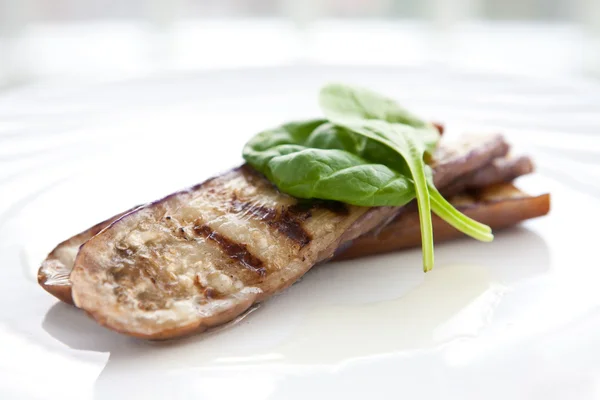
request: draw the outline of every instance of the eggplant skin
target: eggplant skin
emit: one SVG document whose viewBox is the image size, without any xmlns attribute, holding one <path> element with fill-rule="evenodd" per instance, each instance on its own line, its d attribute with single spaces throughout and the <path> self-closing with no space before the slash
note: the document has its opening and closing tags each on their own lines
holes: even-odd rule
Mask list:
<svg viewBox="0 0 600 400">
<path fill-rule="evenodd" d="M 340 246 L 387 223 L 402 211 L 403 207 L 360 207 L 336 202 L 299 200 L 280 192 L 263 176 L 246 164 L 188 189 L 177 192 L 122 217 L 84 243 L 77 254 L 70 277 L 74 304 L 84 310 L 100 324 L 115 331 L 139 338 L 156 339 L 172 338 L 203 330 L 230 321 L 255 303 L 261 302 L 292 285 L 314 265 L 331 258 Z M 439 147 L 432 159 L 434 185 L 443 187 L 464 175 L 488 165 L 496 158 L 506 156 L 509 146 L 501 135 L 466 136 L 459 140 Z"/>
<path fill-rule="evenodd" d="M 502 183 L 489 186 L 482 189 L 472 189 L 468 195 L 464 193 L 448 198 L 461 212 L 489 226 L 495 231 L 513 226 L 525 220 L 546 215 L 550 209 L 550 195 L 530 196 L 509 183 Z M 421 246 L 418 214 L 414 208 L 409 208 L 376 234 L 366 234 L 346 245 L 343 251 L 336 253 L 332 260 L 347 260 L 391 252 Z M 137 206 L 129 210 L 104 221 L 60 243 L 45 259 L 38 272 L 38 282 L 43 289 L 65 303 L 73 304 L 69 276 L 72 270 L 74 261 L 80 246 L 121 217 L 142 206 Z M 434 241 L 438 243 L 462 237 L 462 233 L 453 228 L 438 217 L 433 215 Z"/>
<path fill-rule="evenodd" d="M 464 193 L 448 198 L 459 210 L 470 217 L 488 225 L 495 231 L 510 227 L 526 220 L 546 215 L 550 210 L 550 194 L 531 196 L 521 191 L 510 183 L 501 183 L 478 189 L 471 190 L 469 195 Z M 347 260 L 354 259 L 419 247 L 421 242 L 418 214 L 415 209 L 408 209 L 376 234 L 366 234 L 356 239 L 342 252 L 336 254 L 331 261 Z M 47 257 L 38 272 L 38 282 L 46 291 L 65 303 L 73 304 L 69 276 L 72 270 L 74 259 L 80 246 L 122 216 L 138 208 L 138 206 L 102 222 L 83 232 L 59 244 Z M 465 236 L 435 215 L 433 216 L 434 242 L 439 243 Z"/>
<path fill-rule="evenodd" d="M 64 241 L 54 248 L 42 264 L 38 272 L 38 282 L 44 290 L 66 303 L 73 304 L 69 276 L 72 270 L 75 257 L 82 245 L 118 219 L 141 206 L 137 206 L 129 210 L 104 221 Z M 522 156 L 517 158 L 507 157 L 497 158 L 486 166 L 468 174 L 462 176 L 442 189 L 442 193 L 447 197 L 497 183 L 510 182 L 522 175 L 528 174 L 534 171 L 533 163 L 528 157 Z M 378 244 L 385 250 L 389 247 L 401 249 L 409 246 L 402 243 L 413 243 L 413 247 L 420 244 L 419 238 L 415 236 L 413 224 L 412 235 L 404 239 L 396 237 L 391 240 L 391 243 Z M 441 242 L 448 234 L 450 238 L 461 236 L 452 230 L 446 233 L 449 227 L 434 219 L 434 227 L 436 231 L 436 239 Z M 347 254 L 361 254 L 363 250 L 349 251 L 345 256 L 351 257 Z M 360 247 L 368 238 L 357 240 L 356 246 Z M 347 249 L 351 243 L 347 243 L 342 248 Z M 341 248 L 336 254 L 341 258 Z M 495 229 L 500 229 L 502 226 L 491 226 Z M 379 253 L 374 251 L 365 255 Z M 415 223 L 413 216 L 411 224 Z"/>
<path fill-rule="evenodd" d="M 79 250 L 80 246 L 109 226 L 115 221 L 125 215 L 143 206 L 136 206 L 128 210 L 99 223 L 84 231 L 58 244 L 48 255 L 38 270 L 37 279 L 40 286 L 49 293 L 65 303 L 73 304 L 71 292 L 71 284 L 69 278 L 77 254 Z"/>
<path fill-rule="evenodd" d="M 510 183 L 500 183 L 454 196 L 448 200 L 459 210 L 466 215 L 491 227 L 493 231 L 504 229 L 516 225 L 525 220 L 543 216 L 550 212 L 550 197 L 548 193 L 536 196 L 531 196 L 523 192 Z M 420 226 L 418 213 L 414 208 L 410 207 L 384 228 L 375 234 L 365 235 L 355 240 L 343 252 L 336 254 L 332 260 L 347 260 L 398 251 L 421 246 Z M 439 243 L 465 236 L 457 230 L 435 215 L 433 215 L 434 242 Z"/>
</svg>

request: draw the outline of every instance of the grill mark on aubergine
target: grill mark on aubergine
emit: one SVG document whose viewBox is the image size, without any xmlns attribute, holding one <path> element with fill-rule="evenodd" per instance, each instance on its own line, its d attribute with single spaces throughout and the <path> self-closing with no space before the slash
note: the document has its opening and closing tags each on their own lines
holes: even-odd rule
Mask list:
<svg viewBox="0 0 600 400">
<path fill-rule="evenodd" d="M 194 233 L 207 239 L 215 242 L 228 257 L 236 261 L 244 267 L 262 277 L 266 276 L 266 270 L 263 265 L 263 261 L 251 253 L 245 244 L 236 242 L 220 234 L 207 225 L 203 224 L 196 224 L 193 228 Z"/>
<path fill-rule="evenodd" d="M 237 213 L 244 212 L 266 223 L 296 243 L 302 248 L 309 244 L 312 240 L 311 235 L 304 229 L 303 222 L 312 217 L 312 211 L 316 209 L 326 209 L 337 215 L 348 215 L 349 211 L 346 205 L 340 202 L 322 201 L 301 201 L 291 206 L 278 209 L 255 204 L 250 202 L 246 202 L 240 201 L 234 192 L 232 196 L 232 210 Z"/>
<path fill-rule="evenodd" d="M 276 209 L 241 201 L 234 197 L 232 201 L 232 207 L 234 212 L 244 212 L 266 223 L 296 243 L 302 248 L 311 242 L 312 238 L 310 234 L 303 227 L 302 222 L 309 218 L 311 214 L 310 210 L 301 212 L 293 211 L 291 207 L 283 208 L 279 211 Z"/>
<path fill-rule="evenodd" d="M 343 203 L 334 201 L 314 200 L 300 200 L 296 199 L 296 204 L 278 209 L 239 200 L 235 192 L 233 192 L 231 202 L 233 211 L 237 213 L 244 212 L 266 223 L 296 243 L 302 248 L 309 244 L 312 240 L 311 235 L 304 229 L 303 222 L 310 218 L 314 209 L 326 209 L 335 214 L 340 215 L 349 215 L 349 208 Z M 245 179 L 250 183 L 256 180 L 260 180 L 268 187 L 272 188 L 274 191 L 279 192 L 278 188 L 268 180 L 259 172 L 246 163 L 237 169 L 244 175 Z"/>
</svg>

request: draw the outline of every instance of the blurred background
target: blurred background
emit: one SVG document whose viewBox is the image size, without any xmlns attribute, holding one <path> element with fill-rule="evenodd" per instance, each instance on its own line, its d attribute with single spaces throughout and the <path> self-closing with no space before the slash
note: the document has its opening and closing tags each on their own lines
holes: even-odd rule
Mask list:
<svg viewBox="0 0 600 400">
<path fill-rule="evenodd" d="M 32 82 L 63 80 L 103 81 L 198 70 L 307 64 L 384 65 L 439 67 L 482 72 L 557 77 L 600 77 L 600 0 L 118 0 L 0 0 L 0 89 Z"/>
</svg>

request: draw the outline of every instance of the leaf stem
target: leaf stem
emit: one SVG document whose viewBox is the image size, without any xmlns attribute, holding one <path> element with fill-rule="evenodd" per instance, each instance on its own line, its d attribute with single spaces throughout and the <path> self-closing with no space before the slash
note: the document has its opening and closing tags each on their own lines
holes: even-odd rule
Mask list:
<svg viewBox="0 0 600 400">
<path fill-rule="evenodd" d="M 430 195 L 425 174 L 423 161 L 421 155 L 417 153 L 415 146 L 410 146 L 410 159 L 406 161 L 412 174 L 415 188 L 416 198 L 418 206 L 420 224 L 423 259 L 423 266 L 424 272 L 428 272 L 433 268 L 434 262 L 434 252 L 433 233 L 431 212 Z"/>
<path fill-rule="evenodd" d="M 451 204 L 434 188 L 430 187 L 429 190 L 431 201 L 431 207 L 433 212 L 456 229 L 480 241 L 489 242 L 493 240 L 493 235 L 489 226 L 480 223 L 461 213 Z"/>
</svg>

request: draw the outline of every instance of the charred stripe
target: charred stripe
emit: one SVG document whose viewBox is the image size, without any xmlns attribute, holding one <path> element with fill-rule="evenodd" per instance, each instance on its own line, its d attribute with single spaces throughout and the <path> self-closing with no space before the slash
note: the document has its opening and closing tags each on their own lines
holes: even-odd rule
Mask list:
<svg viewBox="0 0 600 400">
<path fill-rule="evenodd" d="M 232 210 L 235 212 L 244 212 L 255 217 L 259 220 L 263 221 L 295 242 L 302 248 L 311 242 L 312 238 L 308 232 L 303 228 L 303 222 L 310 218 L 314 210 L 319 208 L 326 209 L 339 215 L 346 215 L 350 212 L 344 203 L 319 201 L 301 202 L 289 207 L 284 207 L 280 209 L 276 209 L 238 200 L 234 194 L 232 201 Z"/>
<path fill-rule="evenodd" d="M 234 241 L 220 234 L 207 225 L 203 224 L 198 224 L 193 227 L 193 231 L 199 236 L 202 236 L 217 243 L 225 254 L 232 259 L 238 262 L 246 268 L 256 273 L 262 277 L 266 275 L 266 270 L 263 266 L 263 261 L 254 255 L 248 250 L 246 245 Z"/>
<path fill-rule="evenodd" d="M 266 222 L 267 224 L 283 234 L 296 243 L 303 247 L 310 243 L 312 237 L 305 230 L 302 225 L 303 221 L 310 217 L 310 211 L 299 213 L 290 212 L 290 208 L 285 208 L 278 210 L 267 207 L 240 201 L 235 198 L 232 201 L 232 207 L 234 212 L 244 212 L 255 217 L 260 220 Z"/>
</svg>

